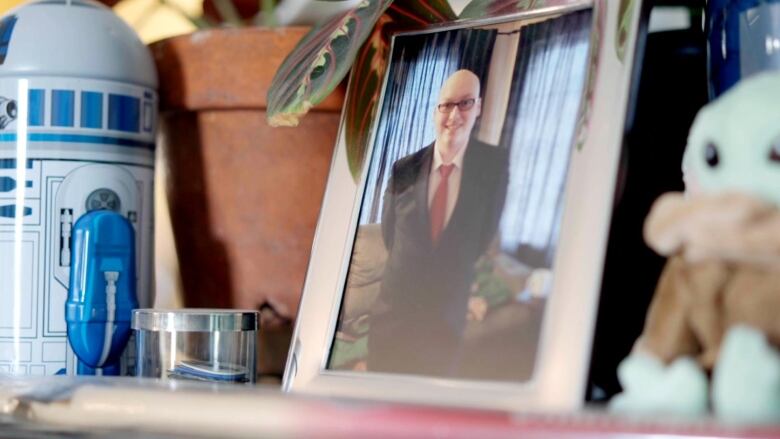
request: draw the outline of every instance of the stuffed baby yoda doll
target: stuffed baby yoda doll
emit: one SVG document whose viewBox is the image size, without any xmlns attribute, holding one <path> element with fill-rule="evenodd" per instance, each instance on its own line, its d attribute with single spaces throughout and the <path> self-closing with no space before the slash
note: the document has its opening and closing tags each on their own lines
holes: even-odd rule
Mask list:
<svg viewBox="0 0 780 439">
<path fill-rule="evenodd" d="M 780 422 L 780 253 L 780 73 L 765 73 L 743 81 L 727 93 L 701 110 L 691 129 L 683 165 L 686 192 L 667 194 L 656 201 L 645 223 L 645 239 L 652 248 L 669 259 L 657 286 L 643 332 L 630 356 L 621 363 L 618 373 L 624 392 L 611 400 L 612 410 L 651 413 L 701 414 L 712 408 L 720 418 L 736 421 Z"/>
</svg>

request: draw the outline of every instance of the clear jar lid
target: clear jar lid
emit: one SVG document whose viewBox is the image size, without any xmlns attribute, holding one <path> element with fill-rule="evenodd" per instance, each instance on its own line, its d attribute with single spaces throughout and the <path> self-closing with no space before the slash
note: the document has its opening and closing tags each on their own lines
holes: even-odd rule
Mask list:
<svg viewBox="0 0 780 439">
<path fill-rule="evenodd" d="M 155 309 L 137 309 L 133 311 L 132 322 L 132 328 L 136 330 L 178 332 L 178 331 L 189 332 L 238 331 L 258 331 L 259 312 L 250 310 L 220 309 L 194 309 L 177 309 L 173 310 Z"/>
</svg>

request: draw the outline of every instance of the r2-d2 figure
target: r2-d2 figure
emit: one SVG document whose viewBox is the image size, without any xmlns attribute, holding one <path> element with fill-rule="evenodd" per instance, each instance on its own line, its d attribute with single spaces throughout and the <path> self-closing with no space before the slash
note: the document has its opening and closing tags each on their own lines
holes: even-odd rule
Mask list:
<svg viewBox="0 0 780 439">
<path fill-rule="evenodd" d="M 28 2 L 0 19 L 0 375 L 127 374 L 132 366 L 132 352 L 123 352 L 129 333 L 129 315 L 132 308 L 152 306 L 153 186 L 157 93 L 157 79 L 151 55 L 132 30 L 108 8 L 90 0 L 49 0 Z"/>
</svg>

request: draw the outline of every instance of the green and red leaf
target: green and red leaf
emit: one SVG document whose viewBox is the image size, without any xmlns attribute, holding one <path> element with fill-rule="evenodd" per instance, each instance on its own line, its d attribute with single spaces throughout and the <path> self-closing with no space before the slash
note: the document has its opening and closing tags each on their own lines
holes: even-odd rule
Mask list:
<svg viewBox="0 0 780 439">
<path fill-rule="evenodd" d="M 393 0 L 365 0 L 356 8 L 343 13 L 313 28 L 286 58 L 276 73 L 268 92 L 268 123 L 273 126 L 296 126 L 299 118 L 308 112 L 310 108 L 320 102 L 331 93 L 346 75 L 363 43 L 372 32 L 375 24 Z"/>
<path fill-rule="evenodd" d="M 389 46 L 383 34 L 383 28 L 390 20 L 384 15 L 377 23 L 373 33 L 361 49 L 354 63 L 352 77 L 350 81 L 345 104 L 345 114 L 344 135 L 347 151 L 347 157 L 350 171 L 356 179 L 359 175 L 368 144 L 372 122 L 377 108 L 380 88 L 387 65 Z"/>
<path fill-rule="evenodd" d="M 636 7 L 634 0 L 621 0 L 619 7 L 618 16 L 619 18 L 615 44 L 617 57 L 622 63 L 625 59 L 626 47 L 630 34 L 630 28 L 632 23 L 634 11 Z"/>
<path fill-rule="evenodd" d="M 472 0 L 462 11 L 459 18 L 464 19 L 483 18 L 500 16 L 545 7 L 564 6 L 581 3 L 581 0 Z"/>
<path fill-rule="evenodd" d="M 418 27 L 426 26 L 433 23 L 440 23 L 455 20 L 457 17 L 447 1 L 437 0 L 426 1 L 414 0 L 396 0 L 389 8 L 387 12 L 394 22 L 407 29 Z"/>
<path fill-rule="evenodd" d="M 593 28 L 591 32 L 590 45 L 590 58 L 588 64 L 588 80 L 583 100 L 580 106 L 579 115 L 578 126 L 576 134 L 576 149 L 580 152 L 583 148 L 588 136 L 595 97 L 597 81 L 599 73 L 600 58 L 603 53 L 604 36 L 606 23 L 607 4 L 607 0 L 595 0 L 594 7 L 594 17 Z"/>
</svg>

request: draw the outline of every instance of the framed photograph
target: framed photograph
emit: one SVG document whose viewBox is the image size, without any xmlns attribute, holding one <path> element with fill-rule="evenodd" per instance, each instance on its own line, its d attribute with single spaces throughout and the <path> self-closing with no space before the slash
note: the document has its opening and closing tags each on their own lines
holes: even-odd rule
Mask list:
<svg viewBox="0 0 780 439">
<path fill-rule="evenodd" d="M 283 385 L 296 392 L 502 409 L 566 410 L 578 407 L 583 401 L 621 145 L 630 97 L 641 10 L 639 1 L 560 0 L 505 16 L 452 23 L 415 32 L 394 34 L 388 69 L 361 179 L 356 182 L 349 172 L 343 138 L 336 148 Z"/>
</svg>

